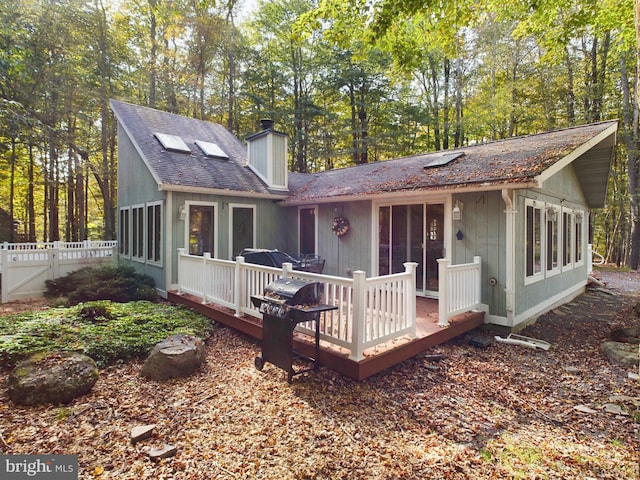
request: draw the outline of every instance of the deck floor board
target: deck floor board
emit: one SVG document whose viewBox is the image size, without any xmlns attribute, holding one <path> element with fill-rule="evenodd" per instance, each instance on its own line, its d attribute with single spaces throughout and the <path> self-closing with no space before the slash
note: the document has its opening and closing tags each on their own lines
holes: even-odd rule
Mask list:
<svg viewBox="0 0 640 480">
<path fill-rule="evenodd" d="M 356 380 L 362 380 L 370 376 L 381 372 L 399 363 L 422 353 L 427 350 L 483 325 L 484 319 L 484 312 L 470 312 L 454 317 L 446 328 L 438 325 L 438 300 L 419 297 L 416 300 L 416 338 L 403 337 L 365 351 L 365 359 L 358 361 L 349 358 L 347 352 L 339 348 L 326 346 L 323 342 L 320 354 L 320 364 Z M 230 309 L 212 303 L 202 304 L 199 298 L 186 294 L 180 295 L 174 292 L 169 292 L 168 299 L 173 302 L 187 306 L 216 321 L 246 334 L 261 341 L 262 335 L 261 320 L 247 315 L 236 317 Z M 294 341 L 294 349 L 305 355 L 311 356 L 315 354 L 313 340 L 305 334 L 295 334 Z"/>
</svg>

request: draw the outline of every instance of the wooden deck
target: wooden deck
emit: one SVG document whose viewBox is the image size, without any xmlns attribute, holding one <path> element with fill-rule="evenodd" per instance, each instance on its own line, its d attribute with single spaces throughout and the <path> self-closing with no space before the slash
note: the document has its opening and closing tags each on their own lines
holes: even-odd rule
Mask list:
<svg viewBox="0 0 640 480">
<path fill-rule="evenodd" d="M 418 297 L 416 303 L 416 313 L 417 319 L 416 338 L 401 338 L 380 346 L 364 351 L 365 358 L 359 362 L 349 358 L 347 353 L 336 347 L 328 346 L 322 342 L 319 361 L 321 365 L 357 380 L 362 380 L 447 341 L 483 325 L 485 316 L 483 312 L 469 312 L 453 318 L 448 327 L 437 326 L 438 316 L 438 305 L 437 300 Z M 179 295 L 175 292 L 168 292 L 168 300 L 178 304 L 182 304 L 220 323 L 235 329 L 259 340 L 263 339 L 261 320 L 250 316 L 236 317 L 230 309 L 214 304 L 202 304 L 199 298 L 188 295 Z M 315 356 L 315 346 L 311 337 L 297 333 L 294 337 L 294 348 L 297 352 L 311 357 Z"/>
</svg>

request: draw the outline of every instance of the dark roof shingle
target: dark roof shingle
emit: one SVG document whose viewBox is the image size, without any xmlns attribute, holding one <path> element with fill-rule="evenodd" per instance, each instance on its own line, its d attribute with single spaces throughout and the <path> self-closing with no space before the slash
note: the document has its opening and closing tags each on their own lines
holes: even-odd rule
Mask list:
<svg viewBox="0 0 640 480">
<path fill-rule="evenodd" d="M 118 119 L 142 154 L 146 163 L 164 188 L 203 189 L 226 190 L 232 192 L 240 192 L 264 194 L 272 193 L 258 177 L 246 166 L 247 158 L 247 147 L 224 127 L 214 123 L 186 117 L 150 108 L 112 100 L 111 106 Z M 191 154 L 166 151 L 154 135 L 157 132 L 180 136 L 191 150 Z M 194 142 L 200 140 L 215 143 L 229 156 L 228 160 L 207 157 Z"/>
<path fill-rule="evenodd" d="M 616 124 L 616 120 L 546 133 L 514 138 L 452 150 L 423 154 L 322 172 L 315 174 L 306 183 L 298 182 L 292 194 L 283 202 L 287 204 L 306 203 L 330 198 L 380 194 L 386 192 L 397 192 L 439 189 L 456 186 L 516 184 L 531 182 L 538 175 L 582 145 Z M 465 152 L 445 165 L 425 168 L 432 162 L 442 156 Z"/>
</svg>

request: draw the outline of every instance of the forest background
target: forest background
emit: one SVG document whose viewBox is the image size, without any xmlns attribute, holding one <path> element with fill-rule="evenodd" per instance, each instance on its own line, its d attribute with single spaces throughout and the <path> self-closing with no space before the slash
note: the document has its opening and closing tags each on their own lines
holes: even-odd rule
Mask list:
<svg viewBox="0 0 640 480">
<path fill-rule="evenodd" d="M 619 143 L 613 163 L 606 209 L 592 212 L 592 244 L 607 260 L 637 269 L 640 255 L 638 77 L 640 35 L 637 28 L 638 0 L 453 0 L 259 0 L 248 9 L 245 0 L 4 0 L 0 5 L 0 210 L 12 222 L 7 241 L 116 239 L 117 165 L 116 124 L 108 102 L 112 98 L 223 124 L 241 139 L 257 131 L 260 118 L 270 117 L 290 139 L 290 170 L 311 172 L 461 146 L 616 118 L 620 120 Z"/>
</svg>

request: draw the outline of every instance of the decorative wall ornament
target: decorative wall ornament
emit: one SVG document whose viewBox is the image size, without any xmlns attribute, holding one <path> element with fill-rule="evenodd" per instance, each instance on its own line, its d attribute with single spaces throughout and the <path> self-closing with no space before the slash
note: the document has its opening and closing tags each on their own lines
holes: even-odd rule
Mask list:
<svg viewBox="0 0 640 480">
<path fill-rule="evenodd" d="M 348 219 L 340 216 L 333 219 L 332 230 L 335 235 L 339 237 L 342 237 L 348 233 L 350 226 Z"/>
</svg>

